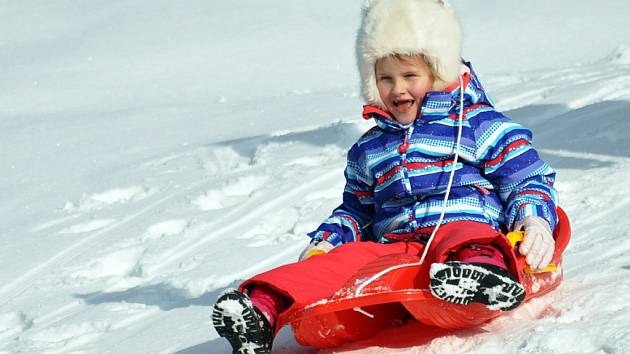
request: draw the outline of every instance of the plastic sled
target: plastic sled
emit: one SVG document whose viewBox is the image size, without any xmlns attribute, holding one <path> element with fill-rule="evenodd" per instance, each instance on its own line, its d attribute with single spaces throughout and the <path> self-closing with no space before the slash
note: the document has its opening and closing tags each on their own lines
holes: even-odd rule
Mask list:
<svg viewBox="0 0 630 354">
<path fill-rule="evenodd" d="M 340 289 L 329 299 L 320 301 L 287 314 L 283 314 L 280 319 L 281 325 L 291 324 L 297 342 L 302 345 L 323 348 L 339 346 L 344 343 L 369 338 L 385 327 L 400 324 L 411 316 L 424 325 L 448 329 L 473 328 L 506 312 L 491 310 L 479 303 L 464 305 L 453 304 L 436 298 L 431 294 L 427 281 L 418 275 L 428 271 L 430 264 L 400 268 L 385 274 L 361 290 L 360 294 L 356 295 L 357 288 L 366 280 L 381 271 L 395 265 L 418 262 L 420 257 L 406 254 L 398 254 L 381 257 L 363 267 Z M 531 299 L 545 294 L 558 286 L 563 278 L 562 254 L 569 241 L 571 233 L 569 219 L 562 209 L 558 208 L 558 224 L 554 232 L 556 247 L 551 265 L 543 271 L 534 272 L 527 267 L 524 257 L 518 256 L 516 262 L 526 293 L 525 302 Z M 506 235 L 514 247 L 522 238 L 522 233 L 510 233 Z"/>
</svg>

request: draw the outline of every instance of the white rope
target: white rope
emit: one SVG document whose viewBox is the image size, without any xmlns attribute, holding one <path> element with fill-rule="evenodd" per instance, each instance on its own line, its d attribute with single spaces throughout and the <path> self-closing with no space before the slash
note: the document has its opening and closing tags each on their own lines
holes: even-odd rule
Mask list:
<svg viewBox="0 0 630 354">
<path fill-rule="evenodd" d="M 448 201 L 454 177 L 456 165 L 458 161 L 460 148 L 461 138 L 463 127 L 464 103 L 464 83 L 461 74 L 459 78 L 460 84 L 460 107 L 458 121 L 458 132 L 455 149 L 455 154 L 444 199 L 440 217 L 424 249 L 422 256 L 418 262 L 398 265 L 390 267 L 378 273 L 371 277 L 359 286 L 355 292 L 355 296 L 359 296 L 365 287 L 384 275 L 394 270 L 407 267 L 422 265 L 428 253 L 431 244 L 440 227 L 445 215 Z M 371 318 L 375 317 L 359 307 L 355 307 L 353 310 L 361 313 Z"/>
<path fill-rule="evenodd" d="M 461 74 L 459 78 L 460 82 L 460 107 L 458 121 L 458 132 L 455 150 L 455 154 L 445 196 L 443 202 L 443 206 L 441 214 L 436 226 L 433 231 L 424 249 L 423 254 L 419 262 L 419 265 L 423 263 L 433 240 L 440 227 L 445 215 L 448 200 L 452 186 L 456 167 L 458 162 L 463 126 L 464 104 L 464 83 Z"/>
</svg>

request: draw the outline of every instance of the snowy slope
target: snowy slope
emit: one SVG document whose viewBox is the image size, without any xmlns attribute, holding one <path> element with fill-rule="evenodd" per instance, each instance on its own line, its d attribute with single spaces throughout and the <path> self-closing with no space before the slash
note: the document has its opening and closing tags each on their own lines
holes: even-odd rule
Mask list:
<svg viewBox="0 0 630 354">
<path fill-rule="evenodd" d="M 209 307 L 221 291 L 258 272 L 296 259 L 308 233 L 340 202 L 346 149 L 372 124 L 361 120 L 352 47 L 358 12 L 357 2 L 235 1 L 121 1 L 96 4 L 79 2 L 28 0 L 2 3 L 0 41 L 0 260 L 0 353 L 229 353 L 228 347 L 210 327 Z M 522 353 L 625 353 L 630 347 L 630 277 L 630 223 L 624 214 L 630 203 L 630 143 L 626 142 L 630 125 L 630 27 L 624 24 L 630 5 L 626 0 L 608 1 L 607 6 L 562 0 L 547 5 L 523 7 L 518 1 L 453 1 L 465 17 L 466 57 L 475 64 L 485 85 L 502 110 L 534 129 L 536 146 L 557 170 L 561 203 L 573 221 L 574 238 L 566 256 L 566 278 L 559 290 L 477 330 L 446 333 L 432 341 L 406 330 L 399 348 L 378 348 L 378 338 L 334 350 L 349 353 L 489 352 Z M 314 353 L 297 345 L 287 329 L 276 339 L 276 353 Z"/>
</svg>

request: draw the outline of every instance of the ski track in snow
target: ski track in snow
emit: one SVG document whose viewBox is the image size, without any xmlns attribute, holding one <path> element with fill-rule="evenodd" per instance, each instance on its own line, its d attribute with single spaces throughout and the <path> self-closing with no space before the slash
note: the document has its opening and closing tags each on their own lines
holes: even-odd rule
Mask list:
<svg viewBox="0 0 630 354">
<path fill-rule="evenodd" d="M 46 261 L 41 263 L 36 267 L 7 284 L 3 285 L 0 289 L 0 305 L 4 304 L 15 297 L 24 293 L 30 285 L 29 284 L 23 285 L 21 289 L 17 290 L 13 290 L 21 285 L 20 284 L 29 282 L 41 272 L 51 268 L 57 267 L 59 262 L 68 262 L 68 260 L 72 260 L 75 255 L 83 252 L 91 246 L 90 242 L 97 239 L 104 234 L 121 227 L 129 223 L 137 218 L 172 199 L 181 193 L 177 193 L 162 198 L 137 212 L 122 219 L 82 239 L 71 246 L 56 254 Z M 4 295 L 13 291 L 13 296 L 3 299 Z M 204 184 L 200 181 L 199 185 Z"/>
<path fill-rule="evenodd" d="M 63 264 L 73 263 L 75 258 L 94 247 L 93 241 L 99 242 L 99 238 L 129 224 L 158 207 L 177 197 L 184 195 L 190 190 L 205 184 L 205 180 L 192 185 L 188 188 L 165 196 L 123 219 L 89 235 L 65 249 L 26 273 L 0 288 L 0 305 L 5 304 L 16 298 L 25 294 L 34 286 L 33 279 L 54 268 L 63 268 Z M 85 304 L 78 300 L 74 300 L 45 315 L 31 320 L 32 325 L 22 330 L 29 329 L 34 326 L 38 329 L 38 333 L 50 327 L 53 332 L 51 336 L 53 343 L 63 343 L 63 349 L 57 350 L 45 350 L 50 353 L 59 353 L 71 350 L 73 348 L 78 348 L 94 340 L 101 334 L 107 331 L 123 328 L 121 324 L 111 325 L 106 321 L 90 330 L 88 336 L 80 330 L 77 334 L 73 327 L 67 328 L 61 325 L 61 327 L 53 325 L 70 317 L 74 313 L 81 311 Z M 118 254 L 110 254 L 109 266 L 125 268 L 124 255 L 122 260 Z M 140 320 L 150 314 L 150 313 L 143 313 L 138 315 L 129 317 L 121 323 L 127 324 Z M 45 334 L 39 337 L 28 338 L 36 342 L 46 342 L 48 338 Z M 16 333 L 0 333 L 0 340 Z M 85 273 L 89 276 L 94 276 L 94 272 L 86 268 Z M 115 286 L 104 290 L 106 292 L 116 289 Z M 130 253 L 128 249 L 124 249 L 118 252 Z M 142 252 L 141 249 L 134 253 Z M 109 275 L 105 273 L 99 276 Z M 67 228 L 60 232 L 64 233 Z M 117 271 L 111 274 L 116 275 Z M 152 314 L 155 310 L 150 310 Z M 59 333 L 67 335 L 65 337 Z"/>
<path fill-rule="evenodd" d="M 152 272 L 157 272 L 161 269 L 184 257 L 199 247 L 221 236 L 229 235 L 232 232 L 239 230 L 264 216 L 275 209 L 286 205 L 290 200 L 300 196 L 311 188 L 324 184 L 332 182 L 335 178 L 339 176 L 339 171 L 333 170 L 307 183 L 301 184 L 300 186 L 281 196 L 264 202 L 260 201 L 260 205 L 256 202 L 250 203 L 256 205 L 254 210 L 248 210 L 244 216 L 240 217 L 233 222 L 211 232 L 211 235 L 203 238 L 190 244 L 181 244 L 181 246 L 173 249 L 161 257 L 162 262 L 156 267 L 152 269 Z M 240 214 L 243 214 L 245 210 L 252 208 L 250 204 L 244 204 L 240 208 L 235 209 L 225 216 L 226 219 L 230 220 Z M 264 199 L 261 195 L 260 199 Z M 246 271 L 245 274 L 250 274 Z"/>
<path fill-rule="evenodd" d="M 106 252 L 80 267 L 70 266 L 103 239 L 146 215 L 183 197 L 191 199 L 190 207 L 200 208 L 191 195 L 211 181 L 203 180 L 160 197 L 118 221 L 111 219 L 96 219 L 61 228 L 59 234 L 82 233 L 88 234 L 69 247 L 55 254 L 26 273 L 0 288 L 0 303 L 7 304 L 31 290 L 35 284 L 34 280 L 48 273 L 50 269 L 67 269 L 64 276 L 89 280 L 138 276 L 132 272 L 148 273 L 149 277 L 140 275 L 142 283 L 151 284 L 161 272 L 181 260 L 186 258 L 217 238 L 228 237 L 233 233 L 242 233 L 267 215 L 294 203 L 312 190 L 322 190 L 339 179 L 342 170 L 335 168 L 272 198 L 267 194 L 255 193 L 269 180 L 268 176 L 260 175 L 256 165 L 248 170 L 239 169 L 247 175 L 239 178 L 236 183 L 228 183 L 218 190 L 225 196 L 242 196 L 237 203 L 226 206 L 227 210 L 222 217 L 214 222 L 193 225 L 193 221 L 184 219 L 159 222 L 149 226 L 140 241 L 119 241 L 108 248 L 116 250 Z M 25 330 L 23 337 L 35 348 L 42 346 L 47 348 L 46 352 L 55 353 L 68 352 L 86 345 L 105 333 L 118 330 L 161 313 L 157 308 L 147 309 L 115 323 L 106 319 L 101 322 L 84 322 L 68 326 L 64 323 L 75 323 L 72 319 L 85 311 L 85 302 L 74 300 L 30 321 L 30 325 L 16 331 L 0 332 L 0 339 L 5 339 Z M 226 284 L 250 276 L 284 260 L 293 258 L 304 245 L 298 242 L 254 265 L 213 279 L 213 283 Z M 84 196 L 78 206 L 70 205 L 65 208 L 68 212 L 81 213 L 88 211 L 101 211 L 123 205 L 134 198 L 118 189 L 111 193 L 94 194 L 99 198 Z M 161 240 L 167 236 L 189 234 L 174 246 L 152 256 L 154 262 L 140 270 L 136 269 L 147 248 L 142 245 L 142 240 Z M 31 231 L 42 231 L 75 220 L 75 215 L 42 224 Z M 105 294 L 120 290 L 120 284 L 115 284 L 100 291 Z M 27 330 L 32 327 L 36 328 L 37 336 Z M 235 222 L 225 224 L 220 220 L 235 220 Z M 296 163 L 300 165 L 305 158 L 299 158 Z M 95 203 L 94 200 L 106 200 L 102 203 Z"/>
</svg>

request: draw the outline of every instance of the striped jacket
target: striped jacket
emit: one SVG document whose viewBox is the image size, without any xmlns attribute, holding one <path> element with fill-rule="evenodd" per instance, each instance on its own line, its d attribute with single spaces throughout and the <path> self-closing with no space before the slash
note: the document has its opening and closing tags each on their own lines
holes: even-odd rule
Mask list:
<svg viewBox="0 0 630 354">
<path fill-rule="evenodd" d="M 324 239 L 336 246 L 343 243 L 368 240 L 385 243 L 406 240 L 424 241 L 439 221 L 451 169 L 456 169 L 443 223 L 459 220 L 475 221 L 489 224 L 497 230 L 503 225 L 509 228 L 517 221 L 531 215 L 544 217 L 554 229 L 557 220 L 556 211 L 557 194 L 553 186 L 555 171 L 541 159 L 532 145 L 532 131 L 496 111 L 473 71 L 464 75 L 464 117 L 458 164 L 453 166 L 457 138 L 460 90 L 459 83 L 442 91 L 429 92 L 425 97 L 418 117 L 411 126 L 405 127 L 396 122 L 390 114 L 372 106 L 364 106 L 364 119 L 375 119 L 376 125 L 361 137 L 349 150 L 345 172 L 346 183 L 342 203 L 310 236 L 315 241 Z"/>
</svg>

